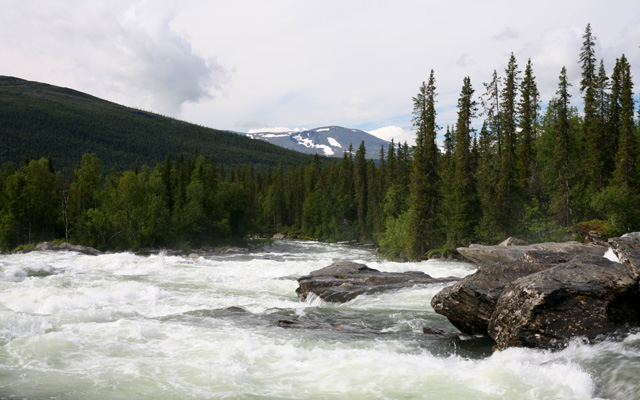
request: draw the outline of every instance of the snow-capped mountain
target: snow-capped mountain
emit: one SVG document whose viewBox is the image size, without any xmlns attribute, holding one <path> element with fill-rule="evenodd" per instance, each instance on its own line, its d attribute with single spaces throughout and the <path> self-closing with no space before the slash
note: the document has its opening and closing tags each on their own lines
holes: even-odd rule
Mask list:
<svg viewBox="0 0 640 400">
<path fill-rule="evenodd" d="M 364 131 L 335 126 L 322 127 L 309 130 L 286 132 L 271 132 L 247 133 L 246 135 L 252 138 L 266 141 L 279 146 L 305 153 L 316 154 L 327 156 L 340 157 L 352 144 L 354 153 L 355 153 L 363 140 L 367 153 L 367 158 L 378 158 L 379 153 L 381 146 L 387 149 L 389 142 L 372 135 Z"/>
</svg>

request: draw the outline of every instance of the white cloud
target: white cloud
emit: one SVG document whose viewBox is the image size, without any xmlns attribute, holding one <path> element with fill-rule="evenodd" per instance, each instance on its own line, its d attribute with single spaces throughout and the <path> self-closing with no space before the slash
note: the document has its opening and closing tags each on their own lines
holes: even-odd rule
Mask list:
<svg viewBox="0 0 640 400">
<path fill-rule="evenodd" d="M 410 145 L 415 144 L 415 130 L 406 130 L 400 127 L 396 126 L 386 126 L 378 129 L 370 130 L 367 132 L 381 139 L 389 141 L 393 139 L 395 143 L 404 143 L 405 141 Z"/>
<path fill-rule="evenodd" d="M 630 59 L 634 79 L 640 78 L 640 51 L 637 38 L 640 31 L 640 8 L 632 1 L 603 2 L 578 0 L 540 0 L 535 7 L 506 0 L 437 2 L 415 1 L 390 2 L 365 0 L 309 2 L 290 0 L 265 1 L 144 0 L 66 0 L 62 2 L 3 0 L 0 16 L 0 52 L 3 56 L 1 74 L 70 87 L 123 104 L 177 116 L 210 127 L 240 131 L 270 127 L 305 126 L 316 127 L 336 125 L 355 128 L 411 126 L 412 99 L 433 68 L 436 76 L 438 123 L 442 128 L 455 123 L 457 100 L 464 76 L 469 76 L 478 97 L 494 69 L 502 74 L 512 51 L 521 69 L 531 57 L 542 99 L 545 103 L 555 92 L 561 67 L 566 66 L 575 89 L 573 101 L 578 103 L 576 82 L 580 74 L 578 57 L 583 29 L 589 21 L 598 40 L 596 57 L 603 57 L 609 72 L 622 52 Z"/>
<path fill-rule="evenodd" d="M 21 49 L 18 61 L 37 60 L 42 74 L 47 72 L 65 79 L 71 78 L 78 89 L 125 104 L 175 116 L 179 115 L 181 107 L 184 103 L 208 100 L 228 82 L 230 73 L 216 61 L 215 57 L 196 54 L 186 36 L 172 29 L 171 24 L 173 8 L 171 3 L 131 3 L 126 1 L 98 2 L 69 1 L 65 3 L 38 2 L 36 7 L 32 2 L 14 2 L 10 14 L 19 18 L 20 26 L 12 25 L 10 21 L 0 19 L 0 24 L 17 31 L 4 37 L 13 37 L 13 45 Z M 33 77 L 39 80 L 48 81 L 43 77 Z"/>
</svg>

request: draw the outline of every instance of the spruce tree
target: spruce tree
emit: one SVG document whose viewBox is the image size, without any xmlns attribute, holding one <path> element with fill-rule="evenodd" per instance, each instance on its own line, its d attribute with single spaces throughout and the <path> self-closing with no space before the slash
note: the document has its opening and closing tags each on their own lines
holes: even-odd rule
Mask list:
<svg viewBox="0 0 640 400">
<path fill-rule="evenodd" d="M 616 157 L 616 169 L 614 173 L 614 180 L 617 185 L 634 193 L 638 191 L 638 141 L 635 128 L 634 113 L 635 109 L 633 95 L 633 84 L 630 71 L 630 66 L 625 56 L 620 57 L 621 89 L 619 101 L 620 113 L 620 124 L 618 145 L 618 149 Z"/>
<path fill-rule="evenodd" d="M 521 207 L 520 200 L 521 193 L 518 170 L 518 162 L 516 154 L 517 142 L 516 128 L 517 124 L 517 118 L 516 109 L 519 78 L 518 77 L 519 72 L 516 60 L 512 52 L 505 73 L 504 85 L 501 96 L 501 115 L 502 151 L 499 157 L 499 174 L 496 200 L 499 204 L 500 212 L 498 225 L 504 238 L 508 237 L 515 229 L 518 211 Z"/>
<path fill-rule="evenodd" d="M 599 190 L 604 185 L 604 155 L 601 140 L 600 125 L 598 121 L 598 117 L 596 97 L 597 85 L 598 80 L 596 75 L 595 38 L 592 33 L 590 24 L 587 24 L 583 38 L 583 43 L 579 59 L 581 64 L 582 72 L 582 78 L 580 84 L 580 90 L 583 94 L 584 108 L 584 115 L 582 129 L 583 166 L 586 173 L 585 177 L 588 181 L 586 186 L 591 188 L 590 193 Z"/>
<path fill-rule="evenodd" d="M 458 117 L 455 132 L 455 148 L 452 159 L 453 168 L 452 187 L 452 208 L 453 214 L 447 230 L 447 241 L 449 246 L 454 246 L 470 243 L 473 239 L 478 212 L 476 192 L 473 176 L 470 172 L 472 167 L 471 148 L 472 121 L 476 116 L 477 104 L 473 97 L 474 92 L 469 77 L 464 77 L 463 86 L 458 101 Z"/>
<path fill-rule="evenodd" d="M 424 255 L 427 250 L 434 247 L 438 227 L 439 191 L 438 150 L 436 142 L 437 127 L 436 118 L 435 101 L 436 93 L 434 72 L 431 70 L 428 84 L 423 83 L 417 96 L 413 98 L 413 123 L 416 128 L 416 142 L 413 155 L 413 165 L 410 181 L 409 210 L 407 254 L 412 259 L 418 259 Z"/>
<path fill-rule="evenodd" d="M 570 200 L 571 182 L 572 173 L 570 169 L 569 157 L 570 141 L 570 126 L 569 122 L 570 100 L 570 95 L 567 88 L 572 85 L 568 82 L 566 68 L 563 67 L 560 75 L 558 89 L 556 93 L 557 97 L 556 108 L 556 120 L 553 128 L 555 137 L 554 158 L 555 169 L 557 172 L 557 181 L 559 186 L 553 199 L 555 207 L 557 219 L 561 226 L 568 227 L 572 221 L 572 213 Z"/>
<path fill-rule="evenodd" d="M 531 60 L 529 59 L 525 68 L 524 77 L 521 83 L 520 88 L 521 99 L 518 105 L 517 113 L 519 132 L 518 147 L 517 151 L 520 164 L 521 179 L 528 195 L 530 197 L 538 190 L 534 187 L 536 171 L 535 159 L 536 159 L 534 143 L 537 137 L 538 115 L 540 107 L 540 96 L 535 79 Z"/>
<path fill-rule="evenodd" d="M 367 175 L 366 148 L 362 140 L 355 157 L 354 176 L 355 200 L 357 215 L 358 225 L 360 232 L 361 239 L 368 241 L 371 240 L 371 232 L 367 223 L 368 196 Z"/>
</svg>

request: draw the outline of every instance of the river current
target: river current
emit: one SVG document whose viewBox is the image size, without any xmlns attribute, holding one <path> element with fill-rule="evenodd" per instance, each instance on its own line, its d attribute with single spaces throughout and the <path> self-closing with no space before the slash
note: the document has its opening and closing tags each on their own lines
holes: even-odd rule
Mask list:
<svg viewBox="0 0 640 400">
<path fill-rule="evenodd" d="M 561 352 L 515 348 L 495 353 L 488 339 L 461 335 L 445 318 L 434 313 L 429 301 L 445 284 L 416 287 L 389 293 L 361 296 L 345 304 L 329 304 L 314 298 L 303 303 L 296 297 L 297 278 L 339 260 L 357 261 L 383 271 L 421 270 L 435 277 L 464 276 L 476 270 L 474 265 L 456 262 L 393 263 L 377 258 L 367 249 L 302 241 L 279 241 L 246 254 L 214 255 L 197 258 L 166 255 L 139 256 L 129 253 L 88 256 L 70 252 L 36 252 L 19 255 L 0 255 L 0 399 L 441 399 L 640 399 L 640 333 L 589 345 L 577 339 Z M 424 326 L 444 330 L 448 335 L 423 334 Z"/>
</svg>

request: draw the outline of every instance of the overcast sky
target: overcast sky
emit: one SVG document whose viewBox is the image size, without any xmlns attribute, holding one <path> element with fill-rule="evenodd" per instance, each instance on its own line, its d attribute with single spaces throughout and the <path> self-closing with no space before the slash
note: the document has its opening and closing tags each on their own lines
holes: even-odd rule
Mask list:
<svg viewBox="0 0 640 400">
<path fill-rule="evenodd" d="M 457 99 L 465 76 L 469 76 L 478 96 L 495 68 L 502 75 L 512 51 L 522 70 L 531 57 L 539 89 L 545 102 L 555 93 L 561 66 L 566 66 L 573 85 L 573 104 L 580 103 L 578 57 L 586 24 L 590 22 L 597 40 L 596 57 L 603 58 L 608 72 L 623 52 L 631 63 L 636 95 L 640 90 L 640 1 L 636 0 L 469 1 L 283 0 L 190 0 L 184 1 L 0 0 L 0 74 L 73 88 L 122 104 L 156 112 L 214 128 L 243 132 L 268 128 L 300 129 L 336 125 L 366 130 L 387 139 L 411 139 L 412 99 L 433 68 L 436 77 L 438 122 L 441 127 L 455 123 Z"/>
</svg>

